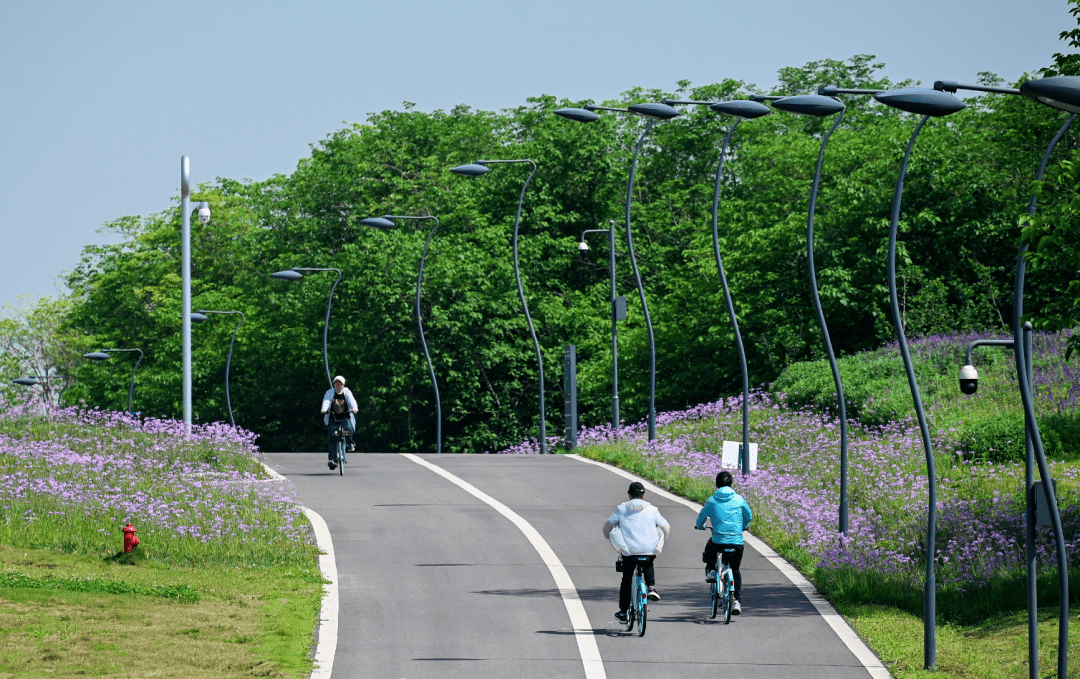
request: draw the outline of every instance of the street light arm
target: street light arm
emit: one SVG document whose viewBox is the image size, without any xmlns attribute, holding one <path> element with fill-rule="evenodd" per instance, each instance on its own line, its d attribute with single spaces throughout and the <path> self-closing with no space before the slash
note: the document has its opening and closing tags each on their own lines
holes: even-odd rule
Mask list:
<svg viewBox="0 0 1080 679">
<path fill-rule="evenodd" d="M 715 102 L 691 100 L 681 100 L 664 98 L 661 103 L 669 106 L 678 105 L 701 105 L 708 106 Z"/>
<path fill-rule="evenodd" d="M 435 224 L 428 234 L 424 246 L 418 272 L 415 303 L 418 327 L 422 346 L 434 389 L 437 410 L 436 453 L 441 454 L 442 450 L 441 421 L 441 401 L 436 376 L 426 340 L 422 321 L 421 306 L 421 292 L 424 267 L 430 243 L 440 224 L 439 220 L 433 216 L 424 216 L 422 217 L 400 217 L 406 219 L 421 219 L 434 220 Z M 394 219 L 399 217 L 386 216 L 387 219 Z"/>
<path fill-rule="evenodd" d="M 580 241 L 583 242 L 585 239 L 585 235 L 591 233 L 608 233 L 612 230 L 610 229 L 592 229 L 586 230 L 582 233 Z"/>
<path fill-rule="evenodd" d="M 972 341 L 966 348 L 965 361 L 965 365 L 972 365 L 973 357 L 973 351 L 976 347 L 983 346 L 995 346 L 1014 347 L 1014 340 L 1001 340 L 981 339 Z"/>
<path fill-rule="evenodd" d="M 758 103 L 770 101 L 775 101 L 781 99 L 786 98 L 786 95 L 764 95 L 752 94 L 747 98 L 751 101 L 758 102 Z"/>
<path fill-rule="evenodd" d="M 589 104 L 582 107 L 584 109 L 588 111 L 609 111 L 627 113 L 630 111 L 626 108 L 621 108 L 600 106 Z"/>
<path fill-rule="evenodd" d="M 955 94 L 959 90 L 978 91 L 992 93 L 1016 95 L 1020 95 L 1021 91 L 1017 88 L 977 85 L 961 84 L 954 81 L 943 81 L 939 80 L 934 83 L 933 89 Z"/>
<path fill-rule="evenodd" d="M 818 95 L 831 96 L 835 96 L 839 94 L 864 95 L 872 95 L 879 94 L 886 91 L 881 89 L 856 89 L 840 88 L 833 86 L 823 86 L 818 89 Z"/>
</svg>

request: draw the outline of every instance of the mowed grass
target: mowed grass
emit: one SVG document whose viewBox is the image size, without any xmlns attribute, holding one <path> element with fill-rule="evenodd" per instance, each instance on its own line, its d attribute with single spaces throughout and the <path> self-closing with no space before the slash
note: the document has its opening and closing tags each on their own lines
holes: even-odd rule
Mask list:
<svg viewBox="0 0 1080 679">
<path fill-rule="evenodd" d="M 836 606 L 857 632 L 875 651 L 896 679 L 922 679 L 939 678 L 960 679 L 1016 679 L 1028 677 L 1027 612 L 1014 612 L 974 625 L 943 624 L 937 627 L 937 670 L 929 671 L 923 669 L 923 622 L 920 617 L 887 606 L 841 605 Z M 1056 607 L 1046 607 L 1039 610 L 1039 677 L 1057 677 L 1058 611 Z M 1076 662 L 1080 657 L 1080 643 L 1074 631 L 1080 623 L 1080 615 L 1070 612 L 1069 670 L 1068 677 L 1080 677 L 1080 669 Z"/>
<path fill-rule="evenodd" d="M 92 557 L 59 554 L 48 550 L 30 550 L 0 545 L 0 572 L 15 572 L 46 583 L 80 582 L 123 583 L 149 590 L 154 587 L 192 588 L 198 599 L 188 604 L 163 596 L 0 586 L 0 677 L 82 677 L 86 676 L 216 678 L 264 676 L 275 677 L 307 677 L 311 670 L 312 622 L 318 616 L 322 578 L 313 572 L 296 572 L 285 569 L 191 568 L 116 564 Z"/>
</svg>

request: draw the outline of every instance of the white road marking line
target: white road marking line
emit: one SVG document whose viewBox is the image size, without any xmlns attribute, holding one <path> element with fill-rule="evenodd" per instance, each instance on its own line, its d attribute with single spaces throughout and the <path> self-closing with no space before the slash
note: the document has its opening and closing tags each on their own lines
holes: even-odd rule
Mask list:
<svg viewBox="0 0 1080 679">
<path fill-rule="evenodd" d="M 445 478 L 493 508 L 519 528 L 538 553 L 551 574 L 558 588 L 572 625 L 587 679 L 606 679 L 606 673 L 593 632 L 592 627 L 577 591 L 566 569 L 540 533 L 518 514 L 506 506 L 455 475 L 412 454 L 404 453 L 405 457 Z"/>
<path fill-rule="evenodd" d="M 325 585 L 320 611 L 319 639 L 314 660 L 315 667 L 309 679 L 330 679 L 333 667 L 338 635 L 338 612 L 339 604 L 336 562 L 330 532 L 323 518 L 311 508 L 303 507 L 303 511 L 311 523 L 314 530 L 318 547 L 324 554 L 319 556 L 319 567 L 323 576 L 330 584 Z"/>
<path fill-rule="evenodd" d="M 758 538 L 748 533 L 744 533 L 744 539 L 786 576 L 791 583 L 798 588 L 842 641 L 861 663 L 873 679 L 891 679 L 889 671 L 840 615 L 793 566 Z M 615 474 L 643 483 L 647 490 L 699 512 L 702 505 L 673 494 L 636 475 L 616 467 L 575 454 L 565 454 L 570 458 L 605 468 Z"/>
</svg>

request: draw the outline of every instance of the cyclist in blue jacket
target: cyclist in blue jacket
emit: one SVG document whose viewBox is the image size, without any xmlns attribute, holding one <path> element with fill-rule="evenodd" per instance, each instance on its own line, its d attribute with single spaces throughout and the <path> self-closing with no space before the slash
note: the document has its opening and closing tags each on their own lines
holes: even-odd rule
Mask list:
<svg viewBox="0 0 1080 679">
<path fill-rule="evenodd" d="M 722 470 L 715 478 L 716 491 L 706 502 L 697 518 L 695 527 L 702 530 L 706 518 L 711 519 L 713 533 L 706 545 L 702 558 L 706 565 L 706 582 L 716 582 L 717 573 L 714 569 L 717 554 L 727 547 L 734 551 L 723 553 L 723 562 L 727 564 L 733 572 L 734 588 L 732 614 L 737 615 L 741 613 L 741 576 L 740 569 L 744 546 L 743 531 L 751 524 L 752 512 L 744 499 L 731 488 L 733 481 L 732 473 Z"/>
</svg>

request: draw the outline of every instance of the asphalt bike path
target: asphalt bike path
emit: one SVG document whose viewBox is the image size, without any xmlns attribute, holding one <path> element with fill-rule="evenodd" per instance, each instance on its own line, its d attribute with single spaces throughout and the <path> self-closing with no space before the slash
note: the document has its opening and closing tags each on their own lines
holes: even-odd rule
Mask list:
<svg viewBox="0 0 1080 679">
<path fill-rule="evenodd" d="M 300 501 L 323 516 L 333 537 L 339 580 L 340 615 L 333 677 L 599 677 L 673 677 L 716 671 L 747 677 L 866 677 L 870 674 L 797 587 L 763 556 L 748 545 L 742 565 L 744 614 L 727 625 L 709 618 L 709 597 L 700 556 L 709 533 L 692 529 L 697 512 L 656 492 L 645 495 L 672 524 L 672 533 L 656 562 L 657 588 L 663 600 L 650 604 L 648 629 L 641 639 L 614 620 L 620 575 L 614 571 L 615 554 L 599 532 L 604 520 L 625 497 L 628 480 L 606 468 L 564 456 L 416 455 L 471 485 L 527 522 L 549 546 L 569 577 L 592 630 L 591 641 L 603 662 L 598 675 L 583 658 L 588 652 L 568 612 L 572 607 L 538 551 L 518 527 L 490 505 L 405 455 L 352 455 L 344 478 L 328 472 L 323 454 L 271 454 L 266 462 L 293 480 Z"/>
</svg>

